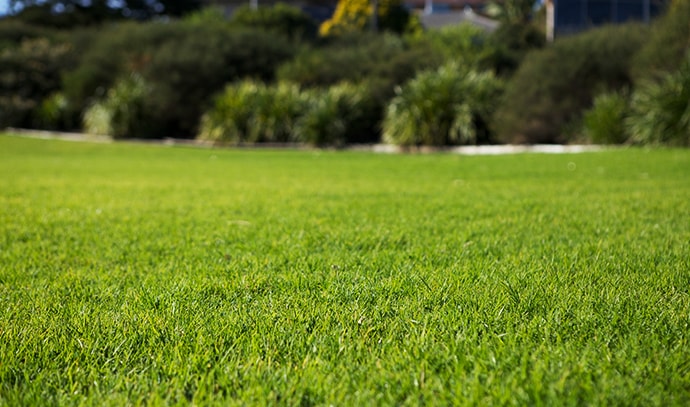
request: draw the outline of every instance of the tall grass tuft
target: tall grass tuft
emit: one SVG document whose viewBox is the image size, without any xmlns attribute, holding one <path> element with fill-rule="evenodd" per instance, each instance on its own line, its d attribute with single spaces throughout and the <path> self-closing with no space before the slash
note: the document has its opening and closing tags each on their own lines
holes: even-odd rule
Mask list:
<svg viewBox="0 0 690 407">
<path fill-rule="evenodd" d="M 592 108 L 585 112 L 583 120 L 584 122 L 584 132 L 588 139 L 594 143 L 601 144 L 622 144 L 627 140 L 628 136 L 625 123 L 629 108 L 629 96 L 621 92 L 603 93 L 595 98 Z"/>
<path fill-rule="evenodd" d="M 666 74 L 659 82 L 649 82 L 641 86 L 634 95 L 631 104 L 631 115 L 627 121 L 627 125 L 633 142 L 641 144 L 664 144 L 686 146 L 690 145 L 690 55 L 682 67 L 675 73 Z"/>
<path fill-rule="evenodd" d="M 145 101 L 149 88 L 142 77 L 138 75 L 132 75 L 118 81 L 108 92 L 104 99 L 93 104 L 85 113 L 83 121 L 84 130 L 88 133 L 106 135 L 116 138 L 126 138 L 137 137 L 144 138 L 148 137 L 150 128 L 147 124 Z"/>
<path fill-rule="evenodd" d="M 305 93 L 308 101 L 308 108 L 300 119 L 298 125 L 298 130 L 301 140 L 310 144 L 320 146 L 329 145 L 342 146 L 350 139 L 356 137 L 353 133 L 357 128 L 357 123 L 362 119 L 366 112 L 367 98 L 366 85 L 356 85 L 348 83 L 341 83 L 325 89 L 313 90 Z"/>
<path fill-rule="evenodd" d="M 383 123 L 383 137 L 386 142 L 404 146 L 424 145 L 473 144 L 477 142 L 481 123 L 485 123 L 493 110 L 495 102 L 502 89 L 501 81 L 489 72 L 479 72 L 454 63 L 449 63 L 434 71 L 425 71 L 396 91 L 396 95 L 389 105 Z"/>
<path fill-rule="evenodd" d="M 297 85 L 284 83 L 271 87 L 249 80 L 227 86 L 224 93 L 216 98 L 214 107 L 203 116 L 199 137 L 203 140 L 240 143 L 245 142 L 287 142 L 296 141 L 295 125 L 300 113 L 304 110 L 306 102 Z"/>
</svg>

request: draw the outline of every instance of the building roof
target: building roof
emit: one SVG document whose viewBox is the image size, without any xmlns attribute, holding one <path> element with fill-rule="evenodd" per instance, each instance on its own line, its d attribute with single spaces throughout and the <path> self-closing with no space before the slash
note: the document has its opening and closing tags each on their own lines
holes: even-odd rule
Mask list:
<svg viewBox="0 0 690 407">
<path fill-rule="evenodd" d="M 495 31 L 499 27 L 499 22 L 479 15 L 468 9 L 465 11 L 453 11 L 425 14 L 421 14 L 419 16 L 423 26 L 428 29 L 440 28 L 445 26 L 466 23 L 472 24 L 489 32 Z"/>
</svg>

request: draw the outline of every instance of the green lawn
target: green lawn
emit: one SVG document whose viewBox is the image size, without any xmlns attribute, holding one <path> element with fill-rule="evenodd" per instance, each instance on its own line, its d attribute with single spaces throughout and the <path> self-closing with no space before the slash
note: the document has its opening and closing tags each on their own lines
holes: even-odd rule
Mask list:
<svg viewBox="0 0 690 407">
<path fill-rule="evenodd" d="M 399 155 L 320 151 L 213 150 L 129 144 L 96 144 L 28 139 L 0 135 L 0 405 L 255 404 L 306 405 L 690 405 L 690 150 L 621 150 L 569 155 L 518 154 L 505 156 Z"/>
</svg>

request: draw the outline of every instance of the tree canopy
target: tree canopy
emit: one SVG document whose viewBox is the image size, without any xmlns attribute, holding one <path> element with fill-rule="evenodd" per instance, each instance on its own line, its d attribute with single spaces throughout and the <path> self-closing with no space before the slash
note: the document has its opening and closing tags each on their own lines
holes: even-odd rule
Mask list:
<svg viewBox="0 0 690 407">
<path fill-rule="evenodd" d="M 108 0 L 9 0 L 9 13 L 12 17 L 35 25 L 50 26 L 61 28 L 66 28 L 77 26 L 98 24 L 108 20 L 128 18 L 126 19 L 148 20 L 160 16 L 167 16 L 178 17 L 201 8 L 202 0 L 120 0 L 116 1 Z"/>
</svg>

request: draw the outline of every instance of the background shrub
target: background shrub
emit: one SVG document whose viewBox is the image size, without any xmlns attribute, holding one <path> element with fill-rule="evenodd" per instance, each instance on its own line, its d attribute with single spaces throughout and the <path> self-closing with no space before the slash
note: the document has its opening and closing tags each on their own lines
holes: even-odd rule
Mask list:
<svg viewBox="0 0 690 407">
<path fill-rule="evenodd" d="M 38 38 L 50 38 L 55 36 L 55 32 L 46 28 L 34 26 L 23 22 L 15 20 L 4 19 L 0 21 L 0 50 L 11 47 L 15 47 L 21 44 L 23 41 Z"/>
<path fill-rule="evenodd" d="M 59 92 L 55 92 L 44 99 L 41 103 L 38 108 L 34 110 L 32 122 L 32 126 L 39 129 L 56 130 L 70 130 L 78 127 L 78 120 L 73 111 L 67 99 L 63 93 Z"/>
<path fill-rule="evenodd" d="M 247 30 L 226 30 L 210 27 L 206 29 L 197 29 L 178 41 L 165 43 L 152 53 L 150 61 L 143 72 L 152 89 L 147 104 L 156 123 L 156 137 L 167 137 L 190 138 L 196 135 L 201 114 L 210 106 L 212 96 L 221 90 L 225 84 L 237 79 L 249 77 L 266 80 L 273 80 L 275 68 L 282 62 L 292 56 L 292 48 L 286 40 L 263 31 Z"/>
<path fill-rule="evenodd" d="M 579 35 L 558 40 L 550 47 L 527 54 L 522 64 L 510 81 L 495 117 L 495 129 L 500 140 L 509 143 L 568 143 L 573 135 L 567 134 L 566 129 L 581 120 L 582 113 L 591 106 L 594 96 L 600 93 L 628 88 L 632 85 L 631 66 L 632 58 L 645 40 L 649 28 L 636 23 L 595 29 Z"/>
<path fill-rule="evenodd" d="M 690 146 L 690 54 L 685 62 L 677 72 L 667 74 L 658 82 L 648 82 L 637 89 L 633 96 L 631 104 L 631 114 L 627 120 L 628 128 L 632 141 L 641 144 L 665 144 L 685 146 Z"/>
<path fill-rule="evenodd" d="M 65 90 L 73 105 L 84 106 L 92 105 L 92 100 L 102 98 L 117 78 L 133 74 L 141 75 L 151 89 L 146 95 L 144 103 L 145 117 L 149 122 L 144 127 L 150 129 L 150 137 L 157 138 L 167 137 L 190 138 L 197 134 L 200 116 L 211 104 L 212 97 L 229 82 L 246 77 L 268 80 L 273 79 L 276 66 L 293 56 L 293 47 L 287 39 L 267 32 L 245 29 L 232 29 L 227 23 L 203 25 L 182 22 L 163 24 L 159 23 L 139 24 L 128 23 L 113 28 L 96 41 L 77 69 L 67 75 Z"/>
<path fill-rule="evenodd" d="M 92 32 L 93 38 L 87 45 L 83 55 L 75 68 L 66 72 L 64 76 L 63 90 L 72 104 L 84 109 L 92 104 L 94 99 L 104 97 L 109 88 L 114 85 L 117 79 L 132 73 L 142 73 L 151 59 L 152 53 L 166 42 L 179 42 L 186 34 L 187 30 L 181 29 L 175 24 L 126 22 L 104 27 L 99 32 Z"/>
<path fill-rule="evenodd" d="M 489 44 L 490 35 L 484 30 L 476 26 L 469 24 L 458 24 L 443 27 L 439 29 L 430 30 L 420 35 L 414 37 L 413 44 L 421 48 L 430 49 L 442 57 L 444 62 L 456 61 L 465 66 L 478 66 L 482 65 L 491 53 L 490 42 Z"/>
<path fill-rule="evenodd" d="M 343 82 L 362 85 L 367 88 L 366 113 L 358 123 L 359 130 L 353 132 L 348 136 L 352 142 L 361 143 L 379 142 L 380 138 L 380 125 L 385 107 L 394 94 L 395 87 L 404 83 L 421 70 L 438 67 L 443 61 L 443 56 L 426 42 L 419 40 L 408 43 L 400 38 L 389 34 L 379 35 L 367 33 L 339 36 L 320 47 L 306 50 L 279 68 L 278 76 L 281 80 L 299 83 L 303 88 L 316 87 L 325 88 Z"/>
<path fill-rule="evenodd" d="M 298 8 L 282 3 L 278 3 L 269 7 L 265 6 L 261 6 L 256 9 L 252 8 L 248 5 L 241 6 L 234 11 L 230 22 L 235 25 L 261 30 L 284 36 L 294 41 L 312 41 L 317 38 L 318 26 L 317 22 L 304 12 Z"/>
<path fill-rule="evenodd" d="M 624 143 L 628 137 L 625 124 L 625 120 L 628 114 L 628 96 L 626 92 L 612 92 L 599 95 L 594 99 L 593 107 L 585 112 L 583 121 L 585 135 L 591 142 L 599 144 L 617 144 Z"/>
<path fill-rule="evenodd" d="M 369 79 L 378 66 L 385 64 L 392 58 L 404 52 L 405 45 L 401 38 L 391 35 L 377 35 L 369 33 L 354 33 L 333 40 L 320 47 L 305 49 L 292 60 L 285 63 L 277 70 L 277 75 L 280 80 L 295 82 L 307 87 L 332 85 L 343 81 L 358 82 Z"/>
<path fill-rule="evenodd" d="M 657 77 L 669 72 L 673 72 L 679 69 L 690 49 L 690 0 L 673 0 L 665 14 L 653 23 L 649 39 L 636 56 L 634 62 L 635 79 L 642 82 L 653 76 Z"/>
<path fill-rule="evenodd" d="M 147 117 L 145 102 L 150 89 L 141 76 L 134 74 L 119 80 L 108 92 L 104 99 L 96 103 L 87 110 L 84 116 L 84 128 L 87 133 L 94 134 L 108 135 L 114 138 L 150 138 L 152 133 L 151 122 Z"/>
<path fill-rule="evenodd" d="M 518 69 L 524 58 L 530 51 L 542 48 L 546 45 L 545 33 L 534 24 L 521 22 L 503 22 L 498 28 L 489 38 L 490 47 L 486 57 L 486 64 L 494 69 L 499 75 L 506 76 L 510 76 Z"/>
<path fill-rule="evenodd" d="M 361 122 L 366 115 L 368 104 L 367 88 L 364 84 L 355 85 L 348 83 L 341 83 L 325 89 L 309 91 L 305 93 L 308 105 L 306 110 L 298 122 L 297 132 L 301 140 L 310 144 L 318 146 L 339 146 L 358 141 L 361 137 L 359 133 L 362 129 Z"/>
<path fill-rule="evenodd" d="M 203 140 L 238 143 L 249 142 L 292 142 L 299 141 L 295 130 L 298 119 L 307 107 L 307 101 L 297 85 L 284 83 L 273 86 L 269 86 L 253 81 L 244 81 L 227 86 L 224 92 L 216 98 L 213 108 L 204 115 L 198 138 Z"/>
<path fill-rule="evenodd" d="M 491 72 L 481 72 L 453 63 L 449 63 L 434 71 L 423 72 L 402 87 L 388 107 L 383 125 L 383 137 L 386 142 L 405 146 L 422 145 L 433 145 L 438 146 L 456 144 L 469 144 L 489 141 L 485 125 L 494 107 L 494 101 L 501 91 L 501 82 Z"/>
<path fill-rule="evenodd" d="M 343 83 L 326 88 L 318 88 L 301 91 L 298 85 L 287 83 L 269 86 L 253 81 L 244 81 L 227 86 L 223 94 L 217 97 L 213 108 L 204 115 L 198 138 L 202 140 L 238 143 L 249 142 L 304 142 L 319 146 L 334 145 L 339 146 L 357 139 L 362 120 L 366 116 L 367 96 L 366 86 Z"/>
<path fill-rule="evenodd" d="M 72 48 L 69 44 L 40 37 L 22 40 L 18 45 L 6 47 L 0 51 L 0 128 L 9 126 L 20 127 L 29 127 L 34 121 L 33 113 L 49 95 L 60 90 L 61 73 L 70 67 L 72 60 Z"/>
</svg>

